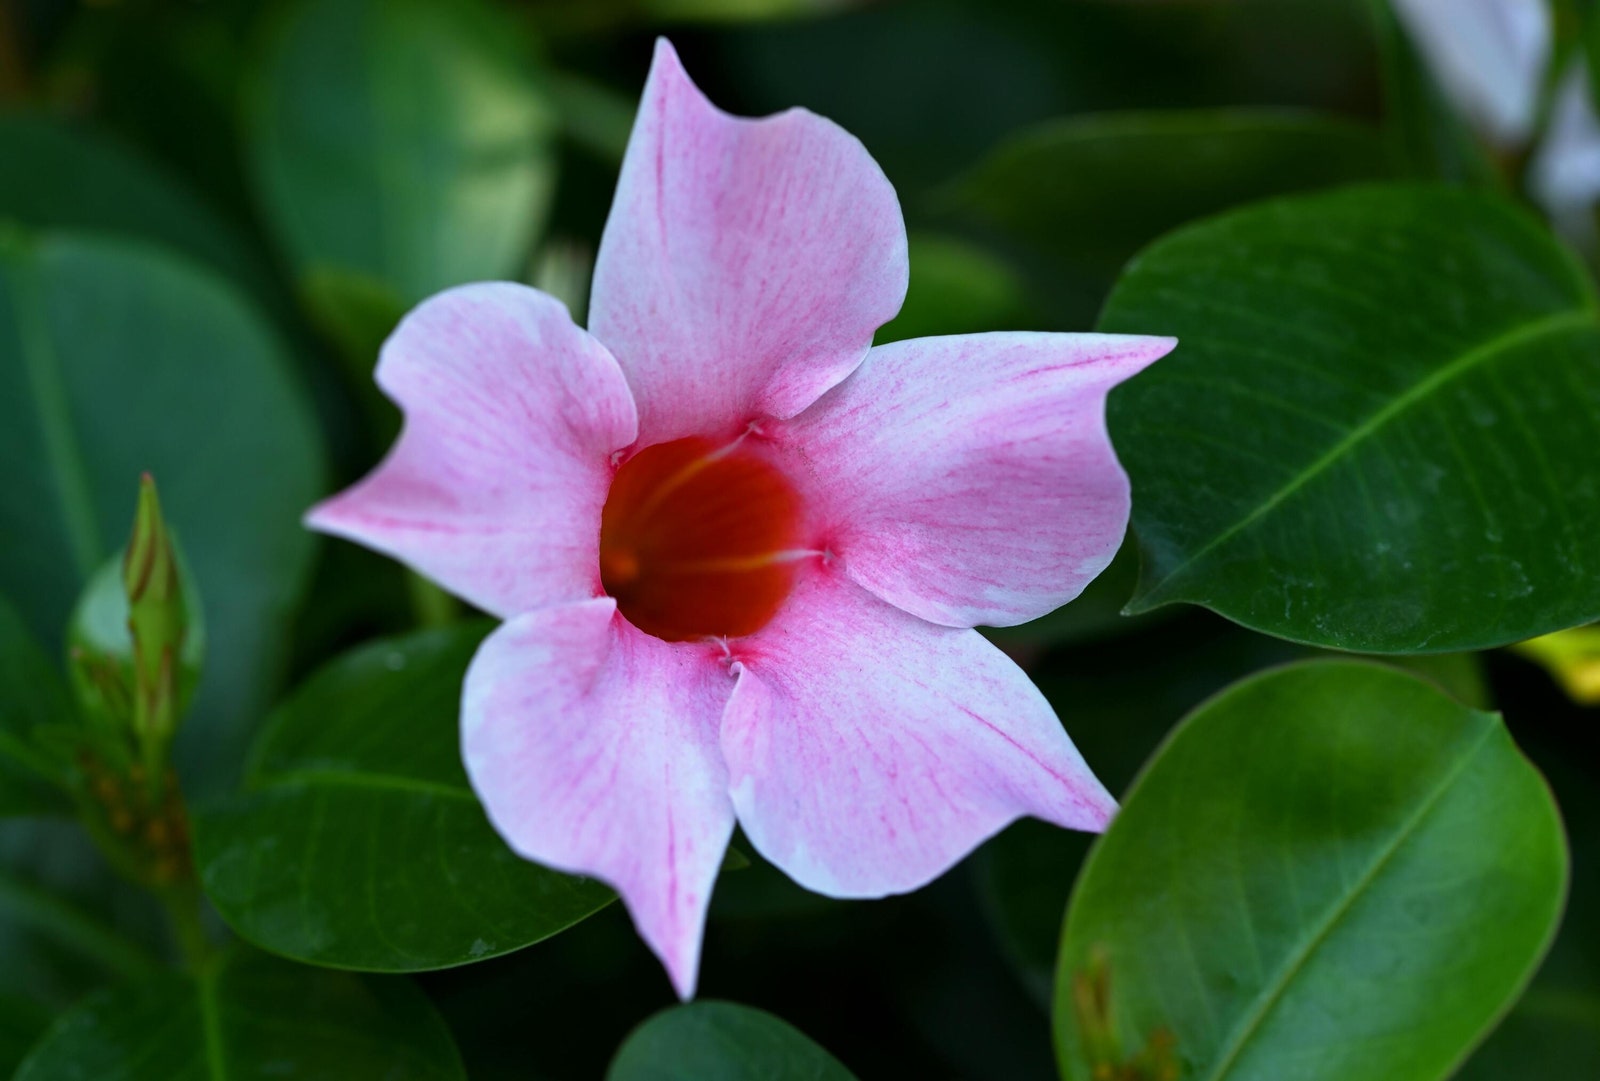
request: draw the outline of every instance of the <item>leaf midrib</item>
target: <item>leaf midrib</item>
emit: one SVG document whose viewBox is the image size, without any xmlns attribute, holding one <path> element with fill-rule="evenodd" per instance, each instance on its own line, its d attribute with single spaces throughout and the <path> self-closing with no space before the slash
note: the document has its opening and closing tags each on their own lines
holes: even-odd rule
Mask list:
<svg viewBox="0 0 1600 1081">
<path fill-rule="evenodd" d="M 1131 601 L 1126 610 L 1130 614 L 1139 614 L 1171 599 L 1186 572 L 1203 561 L 1212 552 L 1255 524 L 1391 421 L 1450 382 L 1500 354 L 1538 338 L 1581 328 L 1600 329 L 1600 313 L 1592 306 L 1552 314 L 1503 332 L 1422 378 L 1407 391 L 1395 397 L 1347 433 L 1337 443 L 1255 507 L 1169 571 L 1149 591 Z"/>
<path fill-rule="evenodd" d="M 1229 1038 L 1215 1067 L 1201 1081 L 1222 1081 L 1270 1015 L 1307 962 L 1327 940 L 1341 921 L 1413 835 L 1496 732 L 1496 725 L 1491 723 L 1445 774 L 1366 869 L 1330 909 L 1319 925 L 1294 949 L 1275 975 L 1254 998 L 1241 1024 Z"/>
<path fill-rule="evenodd" d="M 373 773 L 329 768 L 306 768 L 268 775 L 258 779 L 257 787 L 262 790 L 302 787 L 328 787 L 397 792 L 435 796 L 462 801 L 476 802 L 476 797 L 469 788 L 394 774 Z"/>
</svg>

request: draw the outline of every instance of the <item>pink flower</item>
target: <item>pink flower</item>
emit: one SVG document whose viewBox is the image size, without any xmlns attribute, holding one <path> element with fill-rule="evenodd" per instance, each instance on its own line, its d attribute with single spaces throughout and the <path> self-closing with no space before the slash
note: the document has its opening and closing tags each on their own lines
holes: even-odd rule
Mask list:
<svg viewBox="0 0 1600 1081">
<path fill-rule="evenodd" d="M 693 994 L 708 900 L 736 820 L 757 850 L 805 887 L 837 897 L 875 897 L 919 888 L 1021 814 L 1088 831 L 1102 829 L 1115 808 L 1028 677 L 970 628 L 1032 620 L 1072 598 L 1108 564 L 1125 531 L 1130 493 L 1103 426 L 1106 392 L 1173 347 L 1165 338 L 1013 333 L 923 339 L 869 349 L 874 330 L 897 312 L 908 284 L 905 230 L 893 188 L 856 139 L 802 109 L 752 121 L 722 114 L 692 85 L 670 45 L 659 43 L 597 259 L 588 334 L 550 296 L 503 282 L 457 287 L 420 305 L 385 344 L 376 378 L 407 415 L 402 437 L 372 475 L 312 511 L 310 524 L 390 554 L 506 622 L 484 642 L 465 679 L 461 728 L 466 768 L 494 826 L 523 857 L 613 884 L 684 998 Z"/>
</svg>

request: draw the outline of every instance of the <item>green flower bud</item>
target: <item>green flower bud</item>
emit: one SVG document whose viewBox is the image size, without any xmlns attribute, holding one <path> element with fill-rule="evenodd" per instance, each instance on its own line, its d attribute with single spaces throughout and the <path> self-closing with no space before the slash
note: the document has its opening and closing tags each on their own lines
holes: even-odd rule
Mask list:
<svg viewBox="0 0 1600 1081">
<path fill-rule="evenodd" d="M 195 693 L 204 656 L 204 626 L 197 593 L 174 537 L 163 519 L 154 483 L 148 474 L 143 477 L 132 533 L 124 554 L 107 562 L 93 575 L 81 595 L 69 626 L 69 669 L 76 694 L 91 724 L 106 737 L 131 734 L 141 760 L 154 769 Z M 109 751 L 119 741 L 103 738 L 101 746 Z"/>
</svg>

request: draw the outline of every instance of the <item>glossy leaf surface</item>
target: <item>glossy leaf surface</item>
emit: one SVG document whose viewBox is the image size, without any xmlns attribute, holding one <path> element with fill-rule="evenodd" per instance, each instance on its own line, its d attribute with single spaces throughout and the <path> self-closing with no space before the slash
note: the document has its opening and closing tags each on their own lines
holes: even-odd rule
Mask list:
<svg viewBox="0 0 1600 1081">
<path fill-rule="evenodd" d="M 1132 480 L 1143 569 L 1130 612 L 1178 601 L 1203 604 L 1253 629 L 1303 642 L 1360 652 L 1440 652 L 1503 644 L 1600 617 L 1600 409 L 1600 324 L 1593 287 L 1576 261 L 1523 212 L 1496 196 L 1441 188 L 1400 186 L 1364 188 L 1266 203 L 1191 226 L 1158 242 L 1136 260 L 1108 302 L 1101 330 L 1174 334 L 1182 343 L 1175 353 L 1112 394 L 1110 431 Z"/>
<path fill-rule="evenodd" d="M 317 964 L 377 971 L 427 970 L 489 958 L 548 937 L 606 905 L 613 895 L 595 883 L 556 873 L 518 858 L 491 828 L 461 766 L 457 737 L 461 678 L 486 628 L 471 624 L 370 644 L 339 658 L 307 682 L 273 715 L 255 748 L 243 793 L 205 808 L 196 821 L 196 854 L 205 890 L 224 917 L 244 938 L 276 953 Z"/>
<path fill-rule="evenodd" d="M 1109 976 L 1109 1012 L 1124 1054 L 1130 1054 L 1162 1030 L 1170 1035 L 1188 1077 L 1201 1081 L 1316 1081 L 1380 1076 L 1393 1081 L 1431 1081 L 1448 1075 L 1514 1000 L 1549 944 L 1564 900 L 1568 861 L 1558 814 L 1544 781 L 1515 747 L 1498 716 L 1462 707 L 1422 680 L 1370 663 L 1329 660 L 1281 668 L 1237 684 L 1191 714 L 1145 771 L 1083 871 L 1069 910 L 1058 971 L 1055 1021 L 1063 1077 L 1085 1081 L 1092 1076 L 1073 1002 L 1073 980 L 1103 957 Z"/>
</svg>

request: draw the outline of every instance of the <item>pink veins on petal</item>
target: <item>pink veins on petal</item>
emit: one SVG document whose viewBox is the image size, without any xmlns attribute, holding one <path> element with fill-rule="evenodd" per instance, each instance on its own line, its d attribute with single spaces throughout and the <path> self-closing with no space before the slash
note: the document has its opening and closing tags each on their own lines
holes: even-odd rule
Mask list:
<svg viewBox="0 0 1600 1081">
<path fill-rule="evenodd" d="M 981 334 L 870 345 L 905 297 L 906 231 L 892 187 L 858 140 L 804 109 L 754 121 L 722 114 L 691 83 L 669 44 L 659 42 L 597 259 L 587 333 L 554 298 L 508 282 L 461 286 L 422 303 L 384 344 L 376 378 L 406 414 L 401 437 L 373 473 L 310 512 L 309 525 L 386 552 L 506 622 L 483 643 L 467 674 L 462 707 L 463 761 L 493 825 L 523 857 L 611 883 L 683 998 L 693 994 L 711 889 L 736 821 L 764 856 L 809 888 L 843 898 L 917 889 L 1020 815 L 1097 831 L 1116 810 L 1032 681 L 971 628 L 1032 620 L 1071 599 L 1108 564 L 1126 530 L 1130 492 L 1105 430 L 1105 394 L 1174 347 L 1172 339 L 1084 334 Z"/>
</svg>

